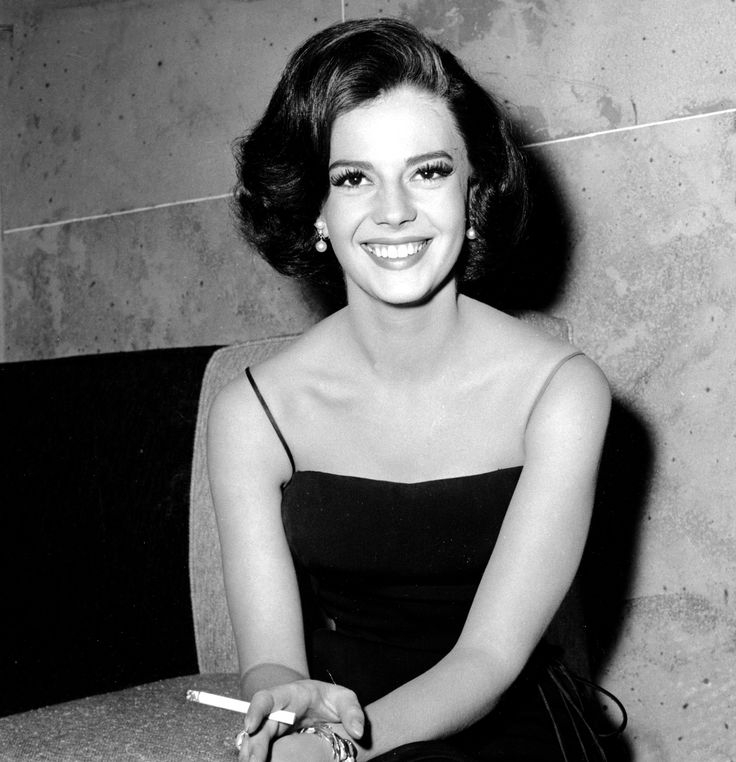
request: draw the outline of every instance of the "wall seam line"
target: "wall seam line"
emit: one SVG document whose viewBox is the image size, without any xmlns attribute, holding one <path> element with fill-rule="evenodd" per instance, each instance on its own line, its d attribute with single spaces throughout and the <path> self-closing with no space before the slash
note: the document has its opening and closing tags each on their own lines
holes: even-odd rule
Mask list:
<svg viewBox="0 0 736 762">
<path fill-rule="evenodd" d="M 543 141 L 525 144 L 523 148 L 532 148 L 575 141 L 628 132 L 654 127 L 662 126 L 700 119 L 719 116 L 736 113 L 736 108 L 730 108 L 716 111 L 690 115 L 676 118 L 626 126 L 609 130 L 605 130 Z"/>
<path fill-rule="evenodd" d="M 162 203 L 149 206 L 117 211 L 85 216 L 15 228 L 8 229 L 3 231 L 3 235 L 25 232 L 54 227 L 75 223 L 92 221 L 109 218 L 134 214 L 172 207 L 223 199 L 232 197 L 230 193 Z"/>
</svg>

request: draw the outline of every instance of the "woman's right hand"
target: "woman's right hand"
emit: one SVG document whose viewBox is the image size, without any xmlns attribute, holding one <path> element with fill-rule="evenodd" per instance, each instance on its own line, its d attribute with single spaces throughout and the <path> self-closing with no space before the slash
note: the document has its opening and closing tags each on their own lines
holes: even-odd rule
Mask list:
<svg viewBox="0 0 736 762">
<path fill-rule="evenodd" d="M 306 679 L 292 682 L 257 691 L 251 698 L 250 707 L 245 719 L 244 728 L 247 734 L 243 739 L 239 759 L 243 762 L 267 762 L 270 746 L 276 739 L 292 730 L 288 725 L 267 719 L 269 714 L 278 710 L 293 711 L 296 717 L 293 731 L 319 722 L 336 723 L 342 725 L 346 732 L 356 741 L 362 737 L 365 723 L 364 712 L 354 692 L 341 686 L 321 681 Z"/>
</svg>

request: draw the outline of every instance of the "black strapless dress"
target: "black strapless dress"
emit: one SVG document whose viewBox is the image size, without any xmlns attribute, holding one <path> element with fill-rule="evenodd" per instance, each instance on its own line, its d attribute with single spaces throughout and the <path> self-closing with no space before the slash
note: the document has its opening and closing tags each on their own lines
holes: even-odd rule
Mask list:
<svg viewBox="0 0 736 762">
<path fill-rule="evenodd" d="M 297 568 L 305 577 L 315 605 L 328 625 L 311 628 L 308 637 L 311 676 L 352 688 L 365 705 L 429 669 L 452 649 L 461 631 L 481 577 L 488 562 L 521 471 L 520 466 L 477 475 L 415 483 L 397 483 L 310 471 L 297 471 L 283 490 L 282 519 Z M 559 692 L 561 676 L 550 671 L 550 654 L 542 645 L 495 709 L 475 726 L 443 741 L 413 743 L 380 757 L 381 762 L 405 760 L 598 760 L 604 758 L 588 727 L 583 727 Z"/>
</svg>

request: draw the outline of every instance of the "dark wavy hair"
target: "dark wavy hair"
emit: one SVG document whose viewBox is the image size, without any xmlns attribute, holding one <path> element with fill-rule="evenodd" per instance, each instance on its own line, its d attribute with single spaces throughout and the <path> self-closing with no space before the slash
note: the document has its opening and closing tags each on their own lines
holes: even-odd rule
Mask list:
<svg viewBox="0 0 736 762">
<path fill-rule="evenodd" d="M 314 225 L 329 190 L 328 169 L 331 129 L 336 117 L 396 88 L 408 85 L 440 98 L 447 104 L 465 144 L 472 172 L 469 217 L 478 234 L 476 240 L 465 240 L 456 271 L 459 286 L 485 275 L 488 265 L 508 251 L 522 230 L 528 207 L 526 172 L 523 157 L 512 137 L 510 124 L 493 98 L 469 75 L 453 55 L 407 22 L 392 17 L 341 22 L 315 34 L 299 47 L 288 62 L 265 113 L 250 133 L 233 144 L 238 173 L 233 205 L 241 233 L 278 272 L 339 290 L 344 287 L 342 272 L 330 246 L 323 255 L 315 251 L 316 234 Z"/>
</svg>

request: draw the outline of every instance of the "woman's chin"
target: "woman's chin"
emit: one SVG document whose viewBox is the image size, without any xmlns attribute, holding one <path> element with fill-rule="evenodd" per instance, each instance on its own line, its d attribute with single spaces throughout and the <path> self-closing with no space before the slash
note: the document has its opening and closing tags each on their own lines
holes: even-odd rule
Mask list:
<svg viewBox="0 0 736 762">
<path fill-rule="evenodd" d="M 404 283 L 398 282 L 377 284 L 368 288 L 358 288 L 363 294 L 380 304 L 398 308 L 410 308 L 428 304 L 441 292 L 450 285 L 454 289 L 454 280 L 451 273 L 440 279 L 435 279 L 430 282 L 410 283 Z M 347 301 L 351 301 L 349 288 Z"/>
</svg>

